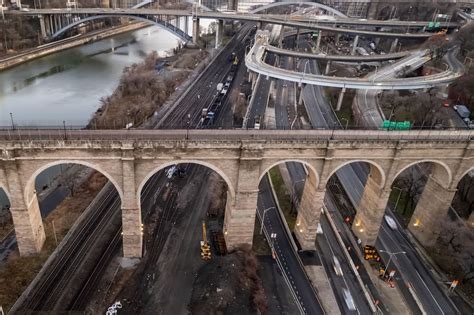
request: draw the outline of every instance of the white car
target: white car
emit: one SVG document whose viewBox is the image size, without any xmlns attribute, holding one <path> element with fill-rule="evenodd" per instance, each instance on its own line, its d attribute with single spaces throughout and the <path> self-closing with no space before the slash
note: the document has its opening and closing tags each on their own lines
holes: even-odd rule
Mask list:
<svg viewBox="0 0 474 315">
<path fill-rule="evenodd" d="M 349 310 L 356 310 L 356 307 L 354 301 L 350 292 L 348 289 L 344 288 L 343 291 L 344 299 L 347 306 Z"/>
<path fill-rule="evenodd" d="M 225 87 L 221 90 L 221 94 L 224 95 L 226 95 L 227 91 L 228 93 L 228 89 L 229 88 Z"/>
<path fill-rule="evenodd" d="M 391 217 L 387 215 L 384 215 L 384 218 L 387 224 L 392 230 L 396 230 L 398 228 L 396 223 L 394 219 Z"/>
<path fill-rule="evenodd" d="M 335 256 L 333 256 L 333 267 L 336 274 L 336 275 L 341 276 L 343 276 L 343 272 L 339 261 L 337 257 Z"/>
</svg>

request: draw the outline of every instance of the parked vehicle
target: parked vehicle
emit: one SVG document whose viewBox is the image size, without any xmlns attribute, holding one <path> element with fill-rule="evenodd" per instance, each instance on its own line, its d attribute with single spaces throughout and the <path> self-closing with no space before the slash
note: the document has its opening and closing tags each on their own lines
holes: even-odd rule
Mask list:
<svg viewBox="0 0 474 315">
<path fill-rule="evenodd" d="M 461 118 L 468 118 L 470 116 L 470 112 L 468 108 L 464 105 L 455 105 L 453 107 Z"/>
</svg>

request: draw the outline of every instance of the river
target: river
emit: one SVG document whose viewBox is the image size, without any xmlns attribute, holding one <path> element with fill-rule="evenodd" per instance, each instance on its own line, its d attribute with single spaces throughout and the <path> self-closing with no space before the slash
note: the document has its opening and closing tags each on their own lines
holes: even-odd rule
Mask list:
<svg viewBox="0 0 474 315">
<path fill-rule="evenodd" d="M 111 94 L 117 85 L 124 68 L 138 62 L 142 61 L 147 54 L 155 50 L 161 55 L 166 55 L 169 51 L 177 46 L 180 40 L 170 33 L 156 26 L 153 26 L 119 35 L 93 43 L 74 48 L 43 57 L 4 71 L 0 73 L 0 126 L 11 126 L 11 118 L 15 125 L 54 125 L 61 126 L 64 120 L 67 125 L 81 126 L 86 125 L 92 114 L 100 107 L 100 98 Z M 36 185 L 38 191 L 50 182 L 60 168 L 51 168 L 37 176 Z M 4 193 L 0 187 L 0 209 L 8 202 Z"/>
</svg>

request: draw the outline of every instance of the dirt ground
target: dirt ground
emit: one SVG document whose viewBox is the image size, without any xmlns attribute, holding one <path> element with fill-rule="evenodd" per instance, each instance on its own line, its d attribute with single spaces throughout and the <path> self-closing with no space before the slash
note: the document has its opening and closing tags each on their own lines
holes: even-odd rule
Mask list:
<svg viewBox="0 0 474 315">
<path fill-rule="evenodd" d="M 8 311 L 13 304 L 39 272 L 44 263 L 55 249 L 57 245 L 55 239 L 56 235 L 58 245 L 80 215 L 87 207 L 98 192 L 106 182 L 106 178 L 99 173 L 94 172 L 78 189 L 76 194 L 72 197 L 67 197 L 44 221 L 44 225 L 46 236 L 46 240 L 43 248 L 39 255 L 27 257 L 19 257 L 18 252 L 14 252 L 8 257 L 7 261 L 0 266 L 0 305 L 2 305 L 5 311 Z M 53 221 L 55 234 L 53 230 Z"/>
</svg>

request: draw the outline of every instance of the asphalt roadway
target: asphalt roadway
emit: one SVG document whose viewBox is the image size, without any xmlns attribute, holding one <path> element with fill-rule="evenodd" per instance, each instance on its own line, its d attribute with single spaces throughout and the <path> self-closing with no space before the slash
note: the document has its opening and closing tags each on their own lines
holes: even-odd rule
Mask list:
<svg viewBox="0 0 474 315">
<path fill-rule="evenodd" d="M 259 187 L 259 193 L 257 209 L 259 212 L 259 217 L 263 217 L 264 210 L 269 209 L 265 211 L 264 222 L 264 227 L 268 234 L 276 233 L 276 237 L 272 242 L 275 253 L 280 261 L 283 268 L 282 272 L 287 275 L 289 284 L 295 293 L 296 297 L 303 309 L 303 314 L 324 314 L 323 310 L 317 296 L 303 270 L 303 268 L 293 248 L 285 227 L 279 214 L 270 188 L 268 174 L 261 181 Z"/>
</svg>

